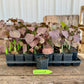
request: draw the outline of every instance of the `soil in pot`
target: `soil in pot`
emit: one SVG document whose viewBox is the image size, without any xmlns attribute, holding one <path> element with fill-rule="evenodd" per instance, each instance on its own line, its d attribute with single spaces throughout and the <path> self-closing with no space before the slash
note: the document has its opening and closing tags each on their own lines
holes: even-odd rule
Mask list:
<svg viewBox="0 0 84 84">
<path fill-rule="evenodd" d="M 58 62 L 62 61 L 62 58 L 63 54 L 57 53 L 55 53 L 54 56 L 54 60 L 55 62 L 58 61 Z M 55 63 L 54 62 L 54 66 L 61 66 L 61 63 Z"/>
<path fill-rule="evenodd" d="M 33 60 L 33 54 L 24 54 L 25 61 L 28 62 L 30 61 L 31 63 Z M 26 63 L 27 66 L 32 66 L 34 64 L 30 63 Z"/>
<path fill-rule="evenodd" d="M 6 65 L 10 66 L 14 66 L 16 64 L 12 63 L 11 62 L 14 62 L 15 61 L 15 57 L 14 54 L 5 54 L 6 58 L 6 61 L 9 62 L 10 61 L 10 63 L 6 63 L 8 64 Z"/>
<path fill-rule="evenodd" d="M 44 56 L 42 57 L 38 57 L 36 63 L 37 61 L 37 68 L 40 69 L 48 69 L 48 62 L 49 58 Z"/>
<path fill-rule="evenodd" d="M 72 61 L 72 55 L 74 54 L 70 53 L 64 53 L 63 56 L 63 61 L 68 61 L 66 62 L 71 61 Z M 64 63 L 64 66 L 70 66 L 72 64 L 70 63 Z"/>
<path fill-rule="evenodd" d="M 17 66 L 23 66 L 24 64 L 23 65 L 24 59 L 24 58 L 23 54 L 16 54 L 15 57 L 15 61 L 18 62 L 22 62 L 20 63 L 16 63 Z"/>
</svg>

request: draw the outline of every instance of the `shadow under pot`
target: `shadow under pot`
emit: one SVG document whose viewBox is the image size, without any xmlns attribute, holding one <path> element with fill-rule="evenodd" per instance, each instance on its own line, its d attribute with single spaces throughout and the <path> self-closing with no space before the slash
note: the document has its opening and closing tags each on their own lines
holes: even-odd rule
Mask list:
<svg viewBox="0 0 84 84">
<path fill-rule="evenodd" d="M 24 58 L 23 54 L 16 54 L 15 57 L 16 65 L 19 66 L 23 66 L 24 65 L 23 61 L 24 63 Z"/>
<path fill-rule="evenodd" d="M 53 61 L 53 54 L 49 54 L 45 56 L 49 58 L 49 62 L 52 61 Z M 52 66 L 52 63 L 48 63 L 49 66 Z"/>
<path fill-rule="evenodd" d="M 64 66 L 70 66 L 72 64 L 67 62 L 71 62 L 72 60 L 72 58 L 73 54 L 63 54 L 63 61 L 66 61 L 66 63 L 64 63 Z"/>
<path fill-rule="evenodd" d="M 15 64 L 16 63 L 11 63 L 15 61 L 14 54 L 5 54 L 6 58 L 6 62 L 11 62 L 6 64 L 9 66 L 14 66 Z"/>
<path fill-rule="evenodd" d="M 60 63 L 62 60 L 62 58 L 63 54 L 59 54 L 55 53 L 54 56 L 54 61 L 59 63 L 55 63 L 54 62 L 54 66 L 61 66 L 61 63 Z"/>
<path fill-rule="evenodd" d="M 37 66 L 36 64 L 37 68 L 38 69 L 48 69 L 48 64 L 49 58 L 47 57 L 42 56 L 44 57 L 37 57 L 37 62 L 36 60 Z"/>
<path fill-rule="evenodd" d="M 28 66 L 32 66 L 33 64 L 32 65 L 33 58 L 33 54 L 24 54 L 25 62 L 27 62 L 26 65 Z M 32 63 L 29 63 L 30 62 Z"/>
</svg>

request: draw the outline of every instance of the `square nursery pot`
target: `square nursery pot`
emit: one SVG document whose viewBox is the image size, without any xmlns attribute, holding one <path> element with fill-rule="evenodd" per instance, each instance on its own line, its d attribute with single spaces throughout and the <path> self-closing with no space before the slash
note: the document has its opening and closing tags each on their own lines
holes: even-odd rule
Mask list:
<svg viewBox="0 0 84 84">
<path fill-rule="evenodd" d="M 65 65 L 63 66 L 70 66 L 71 64 L 71 63 L 67 63 L 70 62 L 72 61 L 72 58 L 73 54 L 63 54 L 63 61 L 64 61 L 68 62 L 63 64 Z"/>
<path fill-rule="evenodd" d="M 49 62 L 52 61 L 53 61 L 53 54 L 50 54 L 45 56 L 49 58 Z M 50 66 L 52 66 L 52 63 L 47 64 Z"/>
<path fill-rule="evenodd" d="M 62 60 L 62 58 L 63 54 L 59 54 L 55 53 L 54 56 L 54 60 L 55 62 L 58 61 L 59 63 L 54 63 L 54 66 L 61 66 L 61 63 L 60 63 Z"/>
<path fill-rule="evenodd" d="M 16 54 L 15 57 L 16 65 L 19 66 L 23 66 L 24 65 L 23 61 L 24 63 L 24 58 L 23 54 Z M 20 62 L 20 63 L 19 64 L 19 62 Z"/>
<path fill-rule="evenodd" d="M 45 55 L 43 54 L 34 54 L 34 59 L 32 60 L 37 61 L 38 56 L 39 57 L 43 57 Z M 33 65 L 36 65 L 36 63 L 34 64 L 33 62 Z"/>
<path fill-rule="evenodd" d="M 78 51 L 69 51 L 73 54 L 72 59 L 73 60 L 77 59 L 77 57 Z"/>
<path fill-rule="evenodd" d="M 37 63 L 36 67 L 37 65 L 37 69 L 48 69 L 48 62 L 49 58 L 47 57 L 44 59 L 39 59 L 42 57 L 38 57 L 36 63 Z"/>
<path fill-rule="evenodd" d="M 72 63 L 72 66 L 80 66 L 81 60 L 78 58 L 75 60 L 72 61 L 76 61 Z"/>
<path fill-rule="evenodd" d="M 32 65 L 33 58 L 33 54 L 24 54 L 25 61 L 28 62 L 30 61 L 32 63 L 26 63 L 27 66 L 32 66 L 33 64 Z"/>
<path fill-rule="evenodd" d="M 11 62 L 14 62 L 15 59 L 14 54 L 5 54 L 6 58 L 6 61 L 11 63 L 7 63 L 8 66 L 14 66 L 15 64 Z"/>
</svg>

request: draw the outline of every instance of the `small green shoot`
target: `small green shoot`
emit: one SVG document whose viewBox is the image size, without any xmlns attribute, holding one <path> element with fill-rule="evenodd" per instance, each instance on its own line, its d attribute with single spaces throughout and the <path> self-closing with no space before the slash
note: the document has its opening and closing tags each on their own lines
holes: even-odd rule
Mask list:
<svg viewBox="0 0 84 84">
<path fill-rule="evenodd" d="M 63 29 L 65 29 L 63 28 L 67 25 L 65 23 L 61 21 L 60 23 Z"/>
<path fill-rule="evenodd" d="M 35 47 L 34 49 L 34 54 L 37 54 Z"/>
<path fill-rule="evenodd" d="M 18 52 L 20 50 L 20 46 L 21 45 L 17 44 Z"/>
<path fill-rule="evenodd" d="M 17 52 L 16 46 L 15 48 L 14 46 L 14 51 Z"/>
<path fill-rule="evenodd" d="M 8 49 L 6 47 L 5 52 L 7 55 L 8 53 Z"/>
<path fill-rule="evenodd" d="M 11 42 L 9 42 L 9 51 L 11 52 L 12 49 Z"/>
</svg>

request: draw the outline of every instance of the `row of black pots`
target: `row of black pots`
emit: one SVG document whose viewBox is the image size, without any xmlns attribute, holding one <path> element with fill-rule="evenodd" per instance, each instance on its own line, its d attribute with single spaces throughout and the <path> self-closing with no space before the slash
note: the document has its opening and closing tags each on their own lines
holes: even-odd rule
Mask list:
<svg viewBox="0 0 84 84">
<path fill-rule="evenodd" d="M 37 68 L 40 69 L 47 69 L 50 64 L 50 63 L 47 63 L 51 61 L 51 62 L 54 61 L 58 61 L 59 63 L 54 63 L 54 66 L 62 66 L 60 65 L 68 66 L 72 65 L 73 66 L 79 66 L 80 65 L 80 61 L 79 63 L 73 63 L 72 62 L 73 58 L 72 60 L 73 54 L 68 53 L 70 54 L 59 54 L 55 53 L 57 54 L 51 54 L 47 56 L 46 55 L 46 59 L 38 59 L 42 57 L 42 54 L 41 56 L 39 55 L 40 56 L 35 56 L 36 58 L 37 64 Z M 65 63 L 60 63 L 63 62 L 61 61 L 66 61 Z M 67 62 L 68 62 L 68 61 L 72 63 L 70 63 L 66 63 Z M 77 61 L 77 57 L 76 60 L 73 61 Z M 51 63 L 51 64 L 52 64 L 53 63 Z"/>
<path fill-rule="evenodd" d="M 36 54 L 36 55 L 33 55 L 33 54 L 22 54 L 20 55 L 19 53 L 18 55 L 13 55 L 13 54 L 6 55 L 6 59 L 7 61 L 17 61 L 18 62 L 18 61 L 22 61 L 23 62 L 23 61 L 36 61 L 37 62 L 37 68 L 39 68 L 39 65 L 40 65 L 40 68 L 43 68 L 44 69 L 44 68 L 47 68 L 48 66 L 52 65 L 52 63 L 47 63 L 51 61 L 62 61 L 63 60 L 63 61 L 72 61 L 73 60 L 73 56 L 75 56 L 75 60 L 77 58 L 77 52 L 76 53 L 73 52 L 73 54 L 57 54 L 57 53 L 56 54 L 49 54 L 49 55 L 45 55 L 46 56 L 46 59 L 43 59 L 43 60 L 38 60 L 38 58 L 44 56 L 44 54 Z M 61 65 L 61 63 L 54 63 L 55 66 L 60 66 Z M 32 63 L 26 63 L 26 65 L 30 66 L 30 65 L 32 65 Z M 13 63 L 12 64 L 8 64 L 9 66 L 13 66 L 14 65 Z M 70 64 L 68 63 L 68 64 L 64 64 L 65 66 L 69 66 Z M 20 66 L 20 65 L 23 66 L 23 64 L 20 63 L 20 64 L 16 64 Z M 46 66 L 44 67 L 44 65 Z M 48 64 L 46 65 L 46 64 Z M 42 67 L 43 66 L 43 67 Z M 43 67 L 44 67 L 44 68 Z"/>
<path fill-rule="evenodd" d="M 19 62 L 28 61 L 33 61 L 33 54 L 20 54 L 16 55 L 12 54 L 6 54 L 6 61 L 14 61 L 18 62 L 19 60 Z M 29 63 L 26 63 L 26 65 L 31 66 L 33 64 Z M 7 65 L 11 66 L 15 65 L 12 63 L 11 65 L 11 63 Z M 19 66 L 23 66 L 23 64 L 19 63 L 21 64 L 16 64 Z"/>
</svg>

